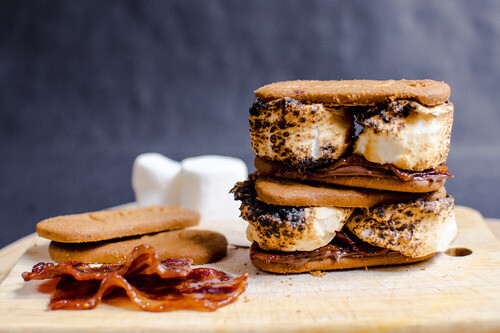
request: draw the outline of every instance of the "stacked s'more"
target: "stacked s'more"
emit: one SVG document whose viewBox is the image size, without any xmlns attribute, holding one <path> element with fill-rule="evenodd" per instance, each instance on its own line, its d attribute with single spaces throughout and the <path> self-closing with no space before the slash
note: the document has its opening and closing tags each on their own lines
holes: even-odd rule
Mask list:
<svg viewBox="0 0 500 333">
<path fill-rule="evenodd" d="M 248 222 L 247 237 L 252 243 L 250 255 L 253 265 L 265 271 L 280 273 L 293 273 L 384 265 L 403 264 L 425 260 L 446 249 L 456 236 L 457 230 L 453 209 L 455 200 L 447 194 L 444 186 L 446 179 L 450 177 L 446 164 L 449 149 L 454 107 L 449 100 L 450 88 L 446 83 L 429 80 L 408 80 L 394 81 L 352 80 L 348 81 L 294 81 L 273 83 L 259 88 L 255 93 L 256 99 L 250 110 L 250 131 L 252 147 L 256 155 L 254 163 L 257 170 L 246 181 L 237 183 L 232 191 L 236 199 L 241 201 L 241 216 Z"/>
</svg>

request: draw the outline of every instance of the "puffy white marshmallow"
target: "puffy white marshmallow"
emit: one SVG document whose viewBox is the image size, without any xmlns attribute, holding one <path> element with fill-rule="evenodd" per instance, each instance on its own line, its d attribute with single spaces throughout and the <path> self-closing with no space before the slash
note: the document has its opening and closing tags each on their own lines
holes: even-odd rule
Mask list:
<svg viewBox="0 0 500 333">
<path fill-rule="evenodd" d="M 270 160 L 289 164 L 293 166 L 312 166 L 319 162 L 334 161 L 343 155 L 349 146 L 351 136 L 354 130 L 353 114 L 347 108 L 332 108 L 319 104 L 304 104 L 292 99 L 274 100 L 266 104 L 256 104 L 249 118 L 250 126 L 250 132 L 252 147 L 256 155 L 266 160 Z"/>
<path fill-rule="evenodd" d="M 140 206 L 157 205 L 179 205 L 180 201 L 181 185 L 181 180 L 180 176 L 181 170 L 181 164 L 158 153 L 146 153 L 138 156 L 134 161 L 132 175 L 132 186 L 135 193 L 136 201 Z"/>
<path fill-rule="evenodd" d="M 338 231 L 340 231 L 353 211 L 353 208 L 321 207 L 309 207 L 304 209 L 305 211 L 302 219 L 293 223 L 283 221 L 272 223 L 272 227 L 269 227 L 269 219 L 274 218 L 271 216 L 261 216 L 259 220 L 250 221 L 247 230 L 247 237 L 249 241 L 258 243 L 261 248 L 266 250 L 287 252 L 300 251 L 311 251 L 317 249 L 330 243 Z M 249 207 L 243 207 L 244 210 Z M 242 212 L 245 217 L 245 211 Z"/>
<path fill-rule="evenodd" d="M 422 257 L 432 253 L 446 250 L 457 234 L 457 227 L 454 214 L 454 200 L 451 196 L 433 201 L 419 200 L 412 202 L 384 205 L 365 209 L 361 212 L 352 216 L 346 225 L 348 229 L 364 241 L 373 245 L 399 252 L 406 256 L 414 258 Z"/>
<path fill-rule="evenodd" d="M 415 102 L 407 102 L 413 106 L 407 117 L 400 117 L 397 112 L 387 111 L 384 118 L 378 113 L 363 122 L 364 128 L 359 135 L 354 147 L 354 153 L 364 156 L 369 161 L 381 164 L 390 163 L 401 169 L 416 171 L 421 171 L 432 168 L 446 162 L 449 149 L 451 132 L 453 120 L 453 105 L 448 103 L 432 107 L 426 107 Z"/>
<path fill-rule="evenodd" d="M 180 205 L 186 208 L 192 209 L 200 213 L 202 220 L 239 220 L 239 203 L 233 200 L 233 195 L 228 192 L 234 187 L 235 182 L 246 180 L 248 173 L 246 165 L 242 160 L 231 157 L 209 155 L 184 159 L 181 163 L 182 169 L 181 173 L 182 181 L 182 189 Z"/>
</svg>

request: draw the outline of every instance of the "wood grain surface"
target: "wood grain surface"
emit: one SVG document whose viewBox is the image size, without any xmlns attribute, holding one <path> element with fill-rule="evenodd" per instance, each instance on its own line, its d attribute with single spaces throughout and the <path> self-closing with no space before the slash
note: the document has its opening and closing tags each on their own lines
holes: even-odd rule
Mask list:
<svg viewBox="0 0 500 333">
<path fill-rule="evenodd" d="M 388 332 L 498 332 L 500 328 L 500 245 L 478 212 L 464 207 L 456 207 L 459 235 L 451 247 L 471 249 L 473 253 L 467 256 L 451 256 L 441 253 L 431 260 L 411 265 L 330 272 L 317 277 L 309 274 L 291 275 L 277 275 L 260 272 L 251 265 L 248 256 L 248 249 L 232 247 L 224 260 L 211 266 L 233 274 L 248 272 L 250 276 L 247 290 L 237 302 L 211 313 L 184 311 L 161 313 L 142 312 L 131 306 L 100 305 L 97 309 L 88 311 L 51 311 L 47 309 L 49 295 L 37 292 L 38 282 L 23 282 L 21 272 L 28 270 L 39 261 L 48 261 L 47 241 L 39 238 L 34 239 L 35 245 L 29 248 L 0 286 L 0 332 L 38 331 L 43 332 L 75 332 L 176 331 L 194 332 L 205 331 L 294 331 L 362 332 L 373 330 Z M 19 242 L 30 242 L 29 238 Z"/>
</svg>

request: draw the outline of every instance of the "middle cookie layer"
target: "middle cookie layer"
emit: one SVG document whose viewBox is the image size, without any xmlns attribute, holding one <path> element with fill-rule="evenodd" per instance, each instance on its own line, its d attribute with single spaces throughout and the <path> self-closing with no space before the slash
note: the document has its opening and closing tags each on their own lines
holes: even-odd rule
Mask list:
<svg viewBox="0 0 500 333">
<path fill-rule="evenodd" d="M 353 211 L 351 208 L 325 207 L 282 207 L 267 204 L 257 199 L 253 184 L 249 180 L 238 184 L 233 190 L 236 199 L 242 201 L 240 210 L 243 219 L 250 223 L 247 230 L 247 237 L 250 241 L 258 243 L 260 248 L 267 250 L 272 250 L 289 252 L 294 251 L 310 251 L 326 245 L 335 237 L 336 232 L 340 231 Z"/>
</svg>

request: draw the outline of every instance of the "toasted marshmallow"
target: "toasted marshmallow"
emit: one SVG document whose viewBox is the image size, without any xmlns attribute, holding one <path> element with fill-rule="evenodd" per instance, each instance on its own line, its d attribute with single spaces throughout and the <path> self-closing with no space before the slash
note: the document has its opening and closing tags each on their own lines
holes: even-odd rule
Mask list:
<svg viewBox="0 0 500 333">
<path fill-rule="evenodd" d="M 238 220 L 239 216 L 238 203 L 233 200 L 232 196 L 229 192 L 236 182 L 244 180 L 248 174 L 246 165 L 242 160 L 232 157 L 209 155 L 196 157 L 188 158 L 181 162 L 182 169 L 181 173 L 182 181 L 182 190 L 180 194 L 180 206 L 197 211 L 201 214 L 202 223 L 206 220 Z"/>
<path fill-rule="evenodd" d="M 413 202 L 387 205 L 365 209 L 359 213 L 353 214 L 345 226 L 362 240 L 373 245 L 399 252 L 408 257 L 416 258 L 423 257 L 430 254 L 446 250 L 458 233 L 453 210 L 455 202 L 451 196 L 433 201 L 418 200 Z"/>
<path fill-rule="evenodd" d="M 260 248 L 267 250 L 272 250 L 288 252 L 295 251 L 311 251 L 326 245 L 331 242 L 337 231 L 341 230 L 348 218 L 352 214 L 352 209 L 321 207 L 314 208 L 302 208 L 302 213 L 298 221 L 282 220 L 278 221 L 274 215 L 262 216 L 256 220 L 251 220 L 247 230 L 247 237 L 249 241 L 258 243 Z"/>
<path fill-rule="evenodd" d="M 134 161 L 132 173 L 132 185 L 135 195 L 137 203 L 142 206 L 157 205 L 177 205 L 180 203 L 179 196 L 181 189 L 181 182 L 180 178 L 181 164 L 158 153 L 146 153 L 138 156 Z"/>
<path fill-rule="evenodd" d="M 288 163 L 295 166 L 311 166 L 322 163 L 337 160 L 348 148 L 350 139 L 354 129 L 353 116 L 344 108 L 328 108 L 320 104 L 303 104 L 294 99 L 286 98 L 265 103 L 255 102 L 250 111 L 250 130 L 252 147 L 256 155 L 266 160 Z"/>
<path fill-rule="evenodd" d="M 364 127 L 355 142 L 354 153 L 364 156 L 369 161 L 381 164 L 390 163 L 401 169 L 415 171 L 421 171 L 435 167 L 446 162 L 449 150 L 451 131 L 453 120 L 453 103 L 447 103 L 431 107 L 426 107 L 416 102 L 408 101 L 395 101 L 388 104 L 386 109 L 370 117 L 365 116 L 361 123 Z"/>
</svg>

